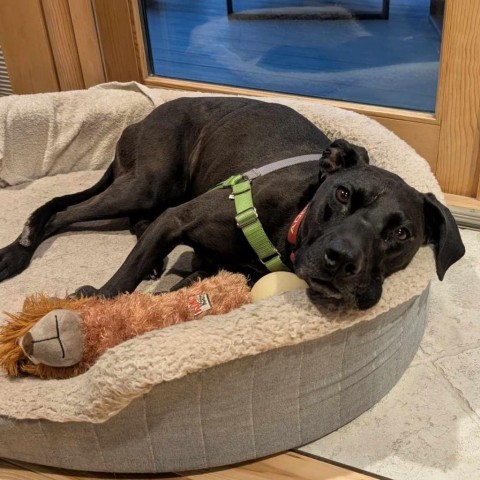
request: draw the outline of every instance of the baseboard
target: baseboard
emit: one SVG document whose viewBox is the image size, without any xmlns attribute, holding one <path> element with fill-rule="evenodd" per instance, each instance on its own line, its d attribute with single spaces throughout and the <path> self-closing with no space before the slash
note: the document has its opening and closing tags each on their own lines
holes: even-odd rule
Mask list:
<svg viewBox="0 0 480 480">
<path fill-rule="evenodd" d="M 468 209 L 460 207 L 450 207 L 450 209 L 459 226 L 463 228 L 466 228 L 480 231 L 480 211 Z"/>
<path fill-rule="evenodd" d="M 446 194 L 445 196 L 447 203 L 459 226 L 466 228 L 477 230 L 480 230 L 480 201 L 473 198 L 460 196 L 451 194 Z"/>
</svg>

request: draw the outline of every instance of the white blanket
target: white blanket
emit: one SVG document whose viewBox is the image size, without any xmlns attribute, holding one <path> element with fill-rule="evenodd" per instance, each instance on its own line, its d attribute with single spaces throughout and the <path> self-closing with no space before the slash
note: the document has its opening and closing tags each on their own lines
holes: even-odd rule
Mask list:
<svg viewBox="0 0 480 480">
<path fill-rule="evenodd" d="M 82 170 L 92 170 L 104 168 L 113 160 L 116 142 L 125 127 L 144 118 L 154 108 L 164 101 L 142 85 L 133 82 L 125 84 L 116 83 L 100 85 L 86 90 L 34 95 L 14 95 L 0 99 L 0 179 L 3 184 L 7 183 L 13 185 L 50 175 Z"/>
</svg>

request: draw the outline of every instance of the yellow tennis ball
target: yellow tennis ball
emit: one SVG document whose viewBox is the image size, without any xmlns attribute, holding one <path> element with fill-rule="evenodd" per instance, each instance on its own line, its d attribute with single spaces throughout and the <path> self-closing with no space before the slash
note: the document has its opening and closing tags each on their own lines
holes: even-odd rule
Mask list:
<svg viewBox="0 0 480 480">
<path fill-rule="evenodd" d="M 251 295 L 254 302 L 257 302 L 268 297 L 289 291 L 308 288 L 308 284 L 293 273 L 289 272 L 274 272 L 264 276 L 254 284 L 251 291 Z"/>
</svg>

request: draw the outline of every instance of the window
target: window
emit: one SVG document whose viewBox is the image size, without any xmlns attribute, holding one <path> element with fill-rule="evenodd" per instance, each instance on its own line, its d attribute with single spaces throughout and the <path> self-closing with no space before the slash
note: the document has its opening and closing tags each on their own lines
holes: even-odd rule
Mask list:
<svg viewBox="0 0 480 480">
<path fill-rule="evenodd" d="M 435 110 L 443 12 L 443 0 L 350 0 L 340 1 L 316 0 L 143 0 L 143 6 L 148 33 L 151 69 L 154 74 L 164 77 L 264 90 L 430 112 Z"/>
</svg>

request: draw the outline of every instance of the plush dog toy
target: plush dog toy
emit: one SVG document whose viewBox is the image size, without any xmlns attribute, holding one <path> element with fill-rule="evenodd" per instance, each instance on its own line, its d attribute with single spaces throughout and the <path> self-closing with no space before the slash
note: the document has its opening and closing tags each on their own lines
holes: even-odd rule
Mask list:
<svg viewBox="0 0 480 480">
<path fill-rule="evenodd" d="M 197 320 L 208 314 L 224 314 L 252 300 L 244 275 L 221 272 L 215 276 L 198 282 L 192 286 L 177 291 L 158 295 L 136 293 L 121 295 L 113 299 L 90 298 L 72 299 L 50 298 L 42 294 L 30 296 L 25 300 L 22 313 L 7 314 L 10 319 L 0 329 L 0 366 L 11 376 L 29 374 L 46 379 L 64 379 L 85 372 L 106 350 L 134 337 L 153 330 L 192 320 Z"/>
<path fill-rule="evenodd" d="M 8 314 L 9 320 L 0 329 L 0 365 L 11 377 L 28 374 L 47 379 L 60 379 L 72 377 L 87 371 L 106 350 L 143 333 L 188 321 L 200 319 L 207 314 L 223 314 L 252 301 L 257 302 L 274 295 L 300 288 L 307 288 L 307 284 L 291 272 L 274 272 L 263 277 L 249 290 L 245 276 L 221 271 L 216 276 L 197 282 L 193 286 L 176 291 L 159 295 L 136 293 L 121 295 L 113 299 L 91 298 L 72 299 L 68 298 L 54 298 L 41 294 L 29 296 L 24 302 L 23 311 L 17 314 Z"/>
</svg>

